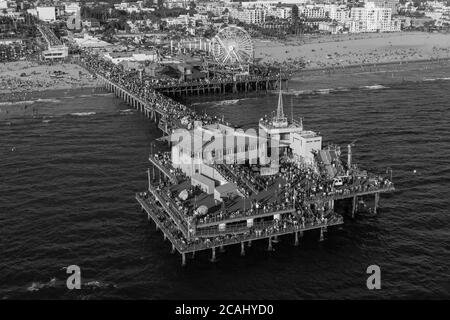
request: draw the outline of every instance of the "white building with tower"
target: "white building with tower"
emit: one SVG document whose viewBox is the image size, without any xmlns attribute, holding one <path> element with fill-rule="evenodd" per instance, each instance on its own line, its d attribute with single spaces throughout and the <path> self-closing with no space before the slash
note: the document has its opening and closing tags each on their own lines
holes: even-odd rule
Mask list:
<svg viewBox="0 0 450 320">
<path fill-rule="evenodd" d="M 271 145 L 271 146 L 278 145 L 280 155 L 292 153 L 293 156 L 298 159 L 307 163 L 313 163 L 314 159 L 313 151 L 321 150 L 322 146 L 322 137 L 313 131 L 308 131 L 304 130 L 302 120 L 298 121 L 294 120 L 293 117 L 289 119 L 285 116 L 283 106 L 282 94 L 280 89 L 276 114 L 271 118 L 266 117 L 260 120 L 259 124 L 260 136 L 264 136 Z"/>
</svg>

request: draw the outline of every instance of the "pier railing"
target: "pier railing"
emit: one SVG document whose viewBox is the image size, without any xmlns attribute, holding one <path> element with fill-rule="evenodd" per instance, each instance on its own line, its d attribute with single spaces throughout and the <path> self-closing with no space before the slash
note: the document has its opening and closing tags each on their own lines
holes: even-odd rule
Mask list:
<svg viewBox="0 0 450 320">
<path fill-rule="evenodd" d="M 278 76 L 255 76 L 249 75 L 235 80 L 233 79 L 214 79 L 209 81 L 207 80 L 199 81 L 185 82 L 177 83 L 177 82 L 165 84 L 157 84 L 152 87 L 156 90 L 159 90 L 177 88 L 181 88 L 197 86 L 210 85 L 214 85 L 231 84 L 237 82 L 245 82 L 268 81 L 278 81 L 280 80 Z M 284 78 L 282 80 L 286 82 L 287 78 Z"/>
<path fill-rule="evenodd" d="M 183 218 L 183 214 L 179 212 L 178 208 L 176 206 L 171 198 L 164 194 L 164 192 L 159 192 L 153 186 L 149 185 L 148 189 L 154 196 L 156 198 L 163 208 L 170 216 L 178 227 L 180 231 L 184 234 L 186 238 L 189 238 L 188 228 L 186 220 Z"/>
<path fill-rule="evenodd" d="M 248 219 L 263 218 L 261 217 L 272 216 L 279 214 L 294 213 L 296 209 L 293 207 L 275 211 L 269 211 L 261 209 L 251 210 L 239 212 L 238 214 L 229 214 L 231 215 L 224 214 L 223 216 L 209 217 L 204 220 L 197 220 L 196 228 L 202 228 L 220 224 L 221 223 L 230 223 Z"/>
<path fill-rule="evenodd" d="M 284 220 L 280 222 L 277 228 L 274 221 L 257 223 L 251 228 L 240 226 L 226 229 L 226 231 L 221 233 L 212 230 L 202 231 L 191 238 L 197 239 L 187 243 L 174 235 L 171 229 L 175 230 L 180 230 L 176 223 L 170 215 L 164 208 L 156 206 L 153 201 L 145 197 L 141 194 L 137 194 L 136 198 L 142 207 L 169 239 L 180 253 L 193 252 L 212 248 L 240 243 L 244 241 L 249 241 L 262 239 L 271 237 L 322 228 L 343 224 L 343 218 L 340 214 L 332 213 L 326 220 L 316 221 L 312 219 L 304 222 L 297 221 L 297 223 L 291 222 L 287 222 L 285 227 Z M 166 220 L 163 222 L 158 218 L 158 214 L 164 216 Z M 173 224 L 170 228 L 164 224 Z M 246 228 L 245 232 L 241 231 Z"/>
<path fill-rule="evenodd" d="M 335 192 L 331 194 L 323 195 L 315 195 L 307 198 L 303 201 L 307 204 L 315 203 L 320 202 L 325 202 L 335 200 L 340 200 L 349 198 L 357 196 L 369 195 L 370 194 L 390 192 L 395 191 L 394 185 L 390 184 L 391 185 L 377 187 L 369 186 L 369 188 L 360 190 L 356 190 L 344 189 L 342 193 L 337 193 Z"/>
<path fill-rule="evenodd" d="M 149 155 L 149 161 L 153 164 L 169 179 L 171 183 L 176 184 L 178 183 L 178 179 L 176 175 L 171 172 L 174 172 L 175 170 L 173 167 L 171 168 L 165 164 L 161 163 L 154 155 Z"/>
<path fill-rule="evenodd" d="M 142 207 L 153 220 L 155 223 L 161 230 L 169 239 L 176 249 L 181 253 L 186 245 L 172 233 L 172 230 L 165 225 L 164 222 L 171 224 L 173 229 L 177 227 L 171 220 L 170 222 L 171 217 L 161 208 L 160 208 L 152 202 L 146 199 L 139 194 L 136 194 L 136 199 Z M 165 217 L 166 221 L 162 221 L 158 216 L 158 214 Z"/>
<path fill-rule="evenodd" d="M 201 229 L 196 231 L 193 237 L 211 237 L 227 235 L 247 233 L 251 230 L 256 233 L 260 233 L 258 231 L 262 233 L 266 233 L 269 231 L 262 231 L 272 227 L 275 228 L 273 232 L 277 232 L 276 229 L 282 230 L 286 230 L 291 232 L 297 230 L 320 226 L 324 226 L 326 222 L 317 222 L 313 219 L 309 220 L 304 223 L 299 223 L 284 221 L 282 219 L 279 224 L 287 223 L 286 227 L 276 227 L 276 220 L 259 222 L 254 224 L 250 228 L 246 223 L 238 224 L 240 225 L 228 226 L 222 230 L 215 228 Z"/>
<path fill-rule="evenodd" d="M 234 235 L 229 238 L 214 239 L 209 241 L 202 240 L 201 242 L 195 243 L 191 243 L 186 246 L 185 252 L 190 252 L 208 249 L 216 247 L 229 245 L 236 244 L 246 241 L 251 241 L 256 240 L 298 232 L 329 227 L 343 224 L 343 217 L 339 215 L 334 216 L 336 217 L 330 218 L 325 224 L 325 222 L 314 224 L 309 224 L 301 225 L 303 224 L 293 225 L 287 226 L 286 228 L 282 228 L 278 230 L 265 230 L 257 233 L 253 232 L 246 233 L 242 233 L 238 235 Z"/>
</svg>

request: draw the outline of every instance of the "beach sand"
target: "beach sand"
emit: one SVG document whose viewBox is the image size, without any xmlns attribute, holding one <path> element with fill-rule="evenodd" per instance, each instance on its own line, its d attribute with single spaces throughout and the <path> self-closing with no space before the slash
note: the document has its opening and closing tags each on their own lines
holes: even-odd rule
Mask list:
<svg viewBox="0 0 450 320">
<path fill-rule="evenodd" d="M 302 61 L 306 63 L 306 69 L 329 68 L 366 64 L 378 64 L 405 61 L 411 61 L 450 58 L 450 34 L 415 32 L 405 32 L 401 33 L 344 35 L 314 37 L 299 37 L 283 41 L 255 40 L 255 58 L 262 58 L 261 62 L 290 65 L 291 69 Z"/>
<path fill-rule="evenodd" d="M 23 61 L 0 63 L 0 95 L 7 96 L 11 100 L 20 100 L 20 96 L 25 93 L 48 90 L 50 89 L 55 90 L 71 89 L 93 87 L 99 86 L 97 82 L 86 70 L 75 64 L 71 63 L 61 63 L 50 65 L 43 65 L 36 62 Z M 60 73 L 57 77 L 58 71 Z"/>
</svg>

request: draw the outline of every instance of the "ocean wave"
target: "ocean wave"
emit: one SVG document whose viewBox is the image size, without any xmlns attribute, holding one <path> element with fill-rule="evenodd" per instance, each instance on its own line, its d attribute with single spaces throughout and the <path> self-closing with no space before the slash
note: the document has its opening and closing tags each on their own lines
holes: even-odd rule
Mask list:
<svg viewBox="0 0 450 320">
<path fill-rule="evenodd" d="M 234 105 L 242 101 L 251 99 L 253 98 L 239 98 L 237 99 L 232 99 L 217 101 L 212 101 L 196 102 L 189 104 L 192 106 L 202 106 L 204 105 L 217 107 L 229 105 Z"/>
<path fill-rule="evenodd" d="M 332 92 L 333 91 L 335 90 L 332 89 L 319 89 L 315 91 L 319 94 L 328 94 Z"/>
<path fill-rule="evenodd" d="M 116 284 L 104 283 L 99 281 L 93 280 L 95 281 L 90 281 L 82 284 L 82 287 L 86 287 L 94 289 L 97 288 L 117 288 L 117 286 Z"/>
<path fill-rule="evenodd" d="M 78 96 L 78 97 L 83 98 L 94 97 L 92 96 L 98 97 L 109 96 L 114 94 L 112 93 L 92 93 L 90 94 L 83 94 Z"/>
<path fill-rule="evenodd" d="M 359 87 L 362 89 L 370 90 L 374 90 L 387 89 L 388 87 L 382 85 L 376 84 L 375 85 L 371 85 Z"/>
<path fill-rule="evenodd" d="M 110 96 L 114 94 L 112 92 L 108 92 L 106 93 L 96 93 L 92 95 L 95 96 L 100 96 L 98 97 L 106 96 Z"/>
<path fill-rule="evenodd" d="M 297 90 L 289 89 L 281 92 L 285 95 L 293 95 L 297 96 L 301 95 L 312 94 L 314 93 L 313 90 Z M 278 91 L 272 91 L 273 94 L 278 94 Z"/>
<path fill-rule="evenodd" d="M 239 99 L 232 99 L 228 100 L 225 100 L 217 102 L 216 105 L 232 105 L 236 104 L 241 100 Z"/>
<path fill-rule="evenodd" d="M 56 99 L 50 99 L 46 98 L 42 99 L 40 98 L 34 101 L 38 102 L 42 102 L 57 103 L 61 102 L 60 100 Z"/>
<path fill-rule="evenodd" d="M 32 104 L 36 102 L 38 100 L 25 100 L 23 101 L 16 101 L 12 102 L 8 101 L 0 102 L 0 106 L 18 105 L 28 104 Z"/>
<path fill-rule="evenodd" d="M 302 95 L 312 95 L 319 94 L 321 95 L 328 94 L 336 92 L 341 92 L 350 91 L 350 88 L 336 87 L 338 88 L 328 88 L 304 90 L 288 90 L 283 92 L 283 94 L 288 95 L 293 95 L 297 96 Z"/>
<path fill-rule="evenodd" d="M 71 116 L 81 116 L 79 117 L 85 116 L 89 116 L 94 115 L 97 113 L 95 112 L 80 112 L 76 113 L 70 113 Z"/>
<path fill-rule="evenodd" d="M 424 81 L 445 81 L 450 80 L 450 77 L 441 77 L 439 78 L 426 78 L 422 80 Z"/>
<path fill-rule="evenodd" d="M 119 113 L 125 113 L 125 114 L 129 113 L 133 113 L 136 111 L 133 109 L 125 109 L 123 110 L 119 110 Z"/>
<path fill-rule="evenodd" d="M 51 280 L 45 283 L 39 282 L 33 282 L 27 289 L 27 291 L 31 292 L 35 292 L 45 288 L 54 287 L 56 286 L 56 278 L 52 278 Z"/>
<path fill-rule="evenodd" d="M 61 102 L 60 100 L 56 99 L 49 99 L 45 98 L 43 99 L 40 98 L 35 100 L 30 100 L 12 101 L 6 101 L 0 102 L 0 106 L 22 105 L 26 105 L 43 102 L 53 103 L 57 103 Z"/>
</svg>

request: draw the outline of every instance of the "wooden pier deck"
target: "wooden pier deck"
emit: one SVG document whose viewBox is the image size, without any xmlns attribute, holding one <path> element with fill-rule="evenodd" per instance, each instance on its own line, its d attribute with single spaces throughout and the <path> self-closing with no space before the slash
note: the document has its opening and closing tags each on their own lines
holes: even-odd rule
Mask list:
<svg viewBox="0 0 450 320">
<path fill-rule="evenodd" d="M 280 78 L 272 76 L 266 77 L 247 76 L 243 78 L 234 80 L 230 79 L 221 81 L 216 80 L 212 81 L 204 80 L 201 82 L 173 84 L 155 86 L 154 89 L 169 96 L 198 95 L 233 93 L 246 93 L 252 91 L 268 91 L 277 89 L 280 82 Z M 282 78 L 281 81 L 281 85 L 287 88 L 288 84 L 288 78 Z"/>
<path fill-rule="evenodd" d="M 173 221 L 165 209 L 155 204 L 149 197 L 139 192 L 135 197 L 144 212 L 146 212 L 148 219 L 152 219 L 156 225 L 163 233 L 164 239 L 169 239 L 172 245 L 172 251 L 177 250 L 182 256 L 182 265 L 186 265 L 186 259 L 185 254 L 210 249 L 212 250 L 212 256 L 211 260 L 215 261 L 216 249 L 237 244 L 241 244 L 241 255 L 245 254 L 244 244 L 246 243 L 251 246 L 252 241 L 268 239 L 268 250 L 272 250 L 272 242 L 279 236 L 290 234 L 294 234 L 294 245 L 298 245 L 299 241 L 299 235 L 302 236 L 304 231 L 320 229 L 320 240 L 323 240 L 323 233 L 326 231 L 327 227 L 339 225 L 343 224 L 343 217 L 337 214 L 325 222 L 319 223 L 309 222 L 304 224 L 290 225 L 278 230 L 273 230 L 269 232 L 252 232 L 242 233 L 240 232 L 235 235 L 228 238 L 224 238 L 219 241 L 199 241 L 188 244 L 175 235 L 172 230 L 178 230 L 178 226 Z M 271 222 L 255 225 L 256 229 L 269 226 Z"/>
</svg>

